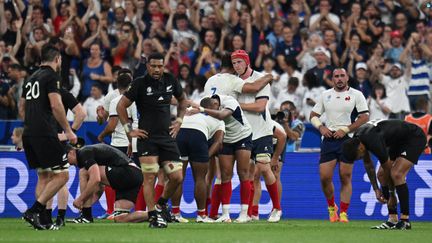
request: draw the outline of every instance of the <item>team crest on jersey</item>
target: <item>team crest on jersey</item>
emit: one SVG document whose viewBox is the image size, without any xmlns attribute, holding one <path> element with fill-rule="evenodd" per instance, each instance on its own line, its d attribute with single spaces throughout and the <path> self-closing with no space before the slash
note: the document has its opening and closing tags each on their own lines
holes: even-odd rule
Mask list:
<svg viewBox="0 0 432 243">
<path fill-rule="evenodd" d="M 147 95 L 152 95 L 153 93 L 152 92 L 152 88 L 151 87 L 147 87 Z"/>
<path fill-rule="evenodd" d="M 350 96 L 346 96 L 348 97 L 345 97 L 345 101 L 350 101 Z"/>
</svg>

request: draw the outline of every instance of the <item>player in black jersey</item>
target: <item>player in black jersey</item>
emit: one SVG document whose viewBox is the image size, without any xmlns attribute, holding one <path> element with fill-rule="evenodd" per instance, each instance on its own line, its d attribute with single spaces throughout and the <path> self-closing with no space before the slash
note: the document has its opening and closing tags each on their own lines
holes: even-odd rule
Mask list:
<svg viewBox="0 0 432 243">
<path fill-rule="evenodd" d="M 393 193 L 395 187 L 400 203 L 401 216 L 400 221 L 391 227 L 395 229 L 411 229 L 411 225 L 409 221 L 409 194 L 408 187 L 406 183 L 406 176 L 415 163 L 416 165 L 419 158 L 426 146 L 426 137 L 422 130 L 417 125 L 398 120 L 373 120 L 363 125 L 354 133 L 354 137 L 346 141 L 343 146 L 343 152 L 347 159 L 353 161 L 362 157 L 372 186 L 375 191 L 378 200 L 383 201 L 388 200 L 388 204 L 389 208 L 394 207 L 395 201 L 390 199 L 390 194 Z M 384 173 L 383 181 L 382 194 L 378 188 L 377 180 L 375 174 L 375 170 L 369 152 L 376 156 L 379 160 Z"/>
<path fill-rule="evenodd" d="M 49 229 L 53 225 L 45 226 L 41 219 L 41 215 L 45 209 L 47 203 L 66 183 L 69 176 L 68 169 L 69 165 L 66 156 L 64 148 L 57 136 L 57 121 L 63 129 L 68 140 L 72 143 L 77 143 L 77 138 L 67 120 L 61 99 L 60 90 L 60 78 L 57 72 L 61 65 L 61 56 L 59 50 L 49 45 L 43 45 L 41 52 L 41 66 L 23 85 L 23 90 L 21 102 L 25 108 L 23 143 L 27 160 L 31 169 L 45 169 L 49 168 L 53 173 L 49 180 L 39 181 L 39 190 L 36 190 L 36 201 L 31 208 L 24 213 L 23 218 L 32 225 L 35 229 Z"/>
<path fill-rule="evenodd" d="M 74 207 L 80 209 L 86 218 L 91 217 L 84 208 L 90 208 L 93 203 L 98 201 L 104 190 L 103 185 L 111 186 L 116 192 L 116 196 L 114 218 L 115 222 L 141 222 L 148 219 L 147 212 L 141 211 L 129 212 L 133 207 L 143 181 L 143 176 L 140 168 L 125 154 L 119 150 L 106 144 L 95 144 L 76 149 L 69 145 L 67 157 L 70 164 L 80 168 L 80 180 L 81 194 L 73 203 Z M 160 217 L 159 220 L 161 224 L 166 224 Z"/>
<path fill-rule="evenodd" d="M 128 137 L 138 137 L 137 146 L 139 158 L 144 177 L 144 195 L 147 206 L 149 210 L 150 226 L 155 228 L 164 227 L 164 225 L 159 225 L 156 219 L 159 211 L 163 215 L 166 220 L 170 222 L 171 217 L 167 208 L 166 204 L 168 200 L 175 192 L 183 179 L 182 172 L 182 164 L 180 161 L 180 153 L 174 138 L 177 134 L 180 128 L 187 104 L 183 90 L 179 82 L 170 73 L 164 73 L 164 56 L 159 53 L 154 53 L 148 56 L 147 68 L 148 72 L 145 76 L 135 79 L 132 83 L 130 88 L 122 97 L 117 106 L 117 110 L 120 120 L 124 127 Z M 162 195 L 155 206 L 154 199 L 154 184 L 160 165 L 167 175 L 169 180 Z M 135 101 L 140 116 L 139 121 L 139 129 L 133 129 L 128 119 L 126 108 L 130 106 Z M 173 95 L 178 101 L 177 119 L 171 124 L 170 106 Z"/>
</svg>

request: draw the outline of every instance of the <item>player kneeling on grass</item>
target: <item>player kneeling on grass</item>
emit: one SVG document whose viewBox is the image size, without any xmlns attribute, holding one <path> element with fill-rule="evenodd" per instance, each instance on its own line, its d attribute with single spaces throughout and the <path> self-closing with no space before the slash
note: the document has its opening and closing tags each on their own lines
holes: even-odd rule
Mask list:
<svg viewBox="0 0 432 243">
<path fill-rule="evenodd" d="M 420 156 L 426 146 L 426 137 L 422 130 L 417 125 L 398 120 L 373 120 L 363 125 L 354 133 L 354 137 L 344 142 L 343 147 L 344 156 L 351 161 L 363 158 L 370 181 L 376 194 L 377 199 L 382 202 L 388 201 L 388 208 L 395 208 L 396 201 L 393 195 L 395 188 L 399 199 L 401 214 L 400 221 L 396 223 L 389 222 L 383 223 L 389 227 L 373 227 L 375 228 L 386 229 L 390 228 L 395 229 L 406 230 L 411 229 L 411 224 L 409 221 L 409 191 L 406 181 L 406 177 L 410 169 L 417 163 Z M 378 186 L 373 163 L 370 157 L 369 152 L 376 156 L 380 162 L 383 172 L 382 194 Z"/>
<path fill-rule="evenodd" d="M 103 192 L 103 185 L 111 186 L 116 192 L 116 196 L 114 216 L 115 222 L 141 222 L 148 219 L 148 214 L 144 211 L 136 211 L 130 214 L 130 210 L 133 208 L 138 193 L 143 182 L 143 176 L 140 168 L 129 158 L 119 150 L 108 145 L 104 144 L 96 144 L 87 146 L 77 149 L 69 145 L 67 146 L 68 154 L 68 160 L 70 164 L 84 169 L 82 174 L 80 171 L 80 185 L 82 189 L 80 195 L 73 203 L 74 207 L 79 209 L 88 208 L 99 199 Z"/>
</svg>

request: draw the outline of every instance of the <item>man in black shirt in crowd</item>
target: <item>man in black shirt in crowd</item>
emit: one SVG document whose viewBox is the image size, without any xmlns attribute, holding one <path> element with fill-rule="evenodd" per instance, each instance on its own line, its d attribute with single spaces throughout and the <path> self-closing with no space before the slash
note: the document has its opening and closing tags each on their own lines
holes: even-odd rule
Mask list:
<svg viewBox="0 0 432 243">
<path fill-rule="evenodd" d="M 148 56 L 147 68 L 148 72 L 145 76 L 135 79 L 130 88 L 122 97 L 117 106 L 117 110 L 120 120 L 124 127 L 128 137 L 138 137 L 137 148 L 142 171 L 144 176 L 144 181 L 143 186 L 145 199 L 149 212 L 150 227 L 157 228 L 166 228 L 166 223 L 158 220 L 160 213 L 165 221 L 170 221 L 171 216 L 167 207 L 167 201 L 173 194 L 183 180 L 179 149 L 174 138 L 177 134 L 180 128 L 187 104 L 183 90 L 179 82 L 170 73 L 164 73 L 164 56 L 159 53 L 154 53 Z M 162 166 L 169 180 L 162 195 L 155 206 L 154 199 L 154 184 L 160 166 Z M 139 129 L 133 129 L 128 119 L 126 108 L 130 106 L 135 101 L 140 116 L 139 121 Z M 170 106 L 173 95 L 178 101 L 177 119 L 171 124 Z"/>
<path fill-rule="evenodd" d="M 66 156 L 64 147 L 58 139 L 57 130 L 57 121 L 65 132 L 66 138 L 72 143 L 77 143 L 77 138 L 67 120 L 61 99 L 60 90 L 60 78 L 57 72 L 61 65 L 61 56 L 59 50 L 49 45 L 43 45 L 41 52 L 41 66 L 23 85 L 23 90 L 21 102 L 25 110 L 23 140 L 23 144 L 27 160 L 31 169 L 49 169 L 53 172 L 51 177 L 47 180 L 39 180 L 36 192 L 36 200 L 32 207 L 23 214 L 23 218 L 28 222 L 36 229 L 56 229 L 47 223 L 45 208 L 47 202 L 67 183 L 69 176 L 68 169 L 69 165 Z"/>
<path fill-rule="evenodd" d="M 143 176 L 141 170 L 126 154 L 119 150 L 106 144 L 95 144 L 76 149 L 72 145 L 67 145 L 67 155 L 69 163 L 80 168 L 80 181 L 81 193 L 79 197 L 74 200 L 73 205 L 82 211 L 84 218 L 91 218 L 91 211 L 88 210 L 94 202 L 98 201 L 104 190 L 104 185 L 111 186 L 116 192 L 116 196 L 114 218 L 115 222 L 142 222 L 148 219 L 147 212 L 141 211 L 129 212 L 133 207 L 143 181 Z"/>
<path fill-rule="evenodd" d="M 411 225 L 409 221 L 409 194 L 408 187 L 406 183 L 406 177 L 410 169 L 417 163 L 420 156 L 426 146 L 427 141 L 424 132 L 417 125 L 398 120 L 372 120 L 358 128 L 358 130 L 354 133 L 354 137 L 344 142 L 343 147 L 343 152 L 347 159 L 352 161 L 363 158 L 368 175 L 378 200 L 383 201 L 388 200 L 388 208 L 395 208 L 396 201 L 393 195 L 395 188 L 399 199 L 401 214 L 399 222 L 391 225 L 386 222 L 389 226 L 388 228 L 399 229 L 411 229 Z M 369 152 L 376 156 L 379 160 L 384 173 L 382 187 L 382 194 L 378 187 L 373 163 L 370 157 Z"/>
</svg>

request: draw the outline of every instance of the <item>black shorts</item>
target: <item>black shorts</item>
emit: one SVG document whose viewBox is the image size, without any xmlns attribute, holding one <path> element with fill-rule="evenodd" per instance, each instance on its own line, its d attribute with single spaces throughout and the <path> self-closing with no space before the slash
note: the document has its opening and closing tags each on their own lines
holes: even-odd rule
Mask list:
<svg viewBox="0 0 432 243">
<path fill-rule="evenodd" d="M 330 138 L 324 138 L 322 142 L 321 143 L 321 148 L 319 164 L 329 162 L 336 159 L 337 162 L 341 162 L 349 164 L 355 163 L 353 161 L 351 162 L 346 159 L 343 155 L 342 150 L 342 146 L 343 142 L 350 138 L 350 137 L 346 135 L 346 136 L 340 139 Z"/>
<path fill-rule="evenodd" d="M 62 167 L 66 166 L 66 168 L 69 166 L 66 153 L 65 146 L 61 143 L 57 137 L 23 137 L 23 146 L 26 157 L 30 168 L 33 169 L 40 168 L 45 169 L 50 168 L 54 170 L 57 169 L 62 169 Z"/>
<path fill-rule="evenodd" d="M 271 154 L 273 154 L 273 139 L 272 135 L 270 135 L 268 136 L 262 137 L 252 141 L 252 143 L 251 158 L 256 161 L 256 156 L 259 154 L 269 154 L 269 155 L 271 159 Z"/>
<path fill-rule="evenodd" d="M 116 201 L 122 199 L 130 201 L 135 203 L 138 193 L 143 182 L 143 178 L 142 171 L 138 168 L 134 166 L 128 165 L 127 166 L 117 167 L 112 167 L 106 166 L 105 171 L 106 175 L 111 187 L 116 191 Z"/>
<path fill-rule="evenodd" d="M 208 149 L 208 142 L 206 137 L 201 131 L 194 129 L 189 129 L 181 128 L 176 138 L 177 144 L 180 151 L 181 159 L 183 161 L 207 163 L 209 162 Z"/>
<path fill-rule="evenodd" d="M 142 157 L 143 156 L 159 156 L 159 162 L 172 161 L 180 161 L 180 153 L 176 141 L 171 137 L 169 136 L 167 137 L 150 138 L 144 139 L 137 139 L 137 146 L 138 156 Z"/>
<path fill-rule="evenodd" d="M 401 141 L 401 143 L 395 146 L 391 146 L 389 149 L 389 154 L 390 160 L 394 161 L 399 157 L 403 157 L 414 164 L 417 164 L 419 158 L 423 152 L 426 146 L 427 142 L 426 136 L 422 130 L 415 125 L 415 128 L 413 125 L 410 135 L 410 139 Z"/>
<path fill-rule="evenodd" d="M 218 154 L 225 155 L 234 155 L 237 150 L 246 150 L 251 151 L 253 146 L 252 143 L 252 133 L 251 135 L 234 143 L 223 143 L 223 147 L 220 153 Z"/>
</svg>

